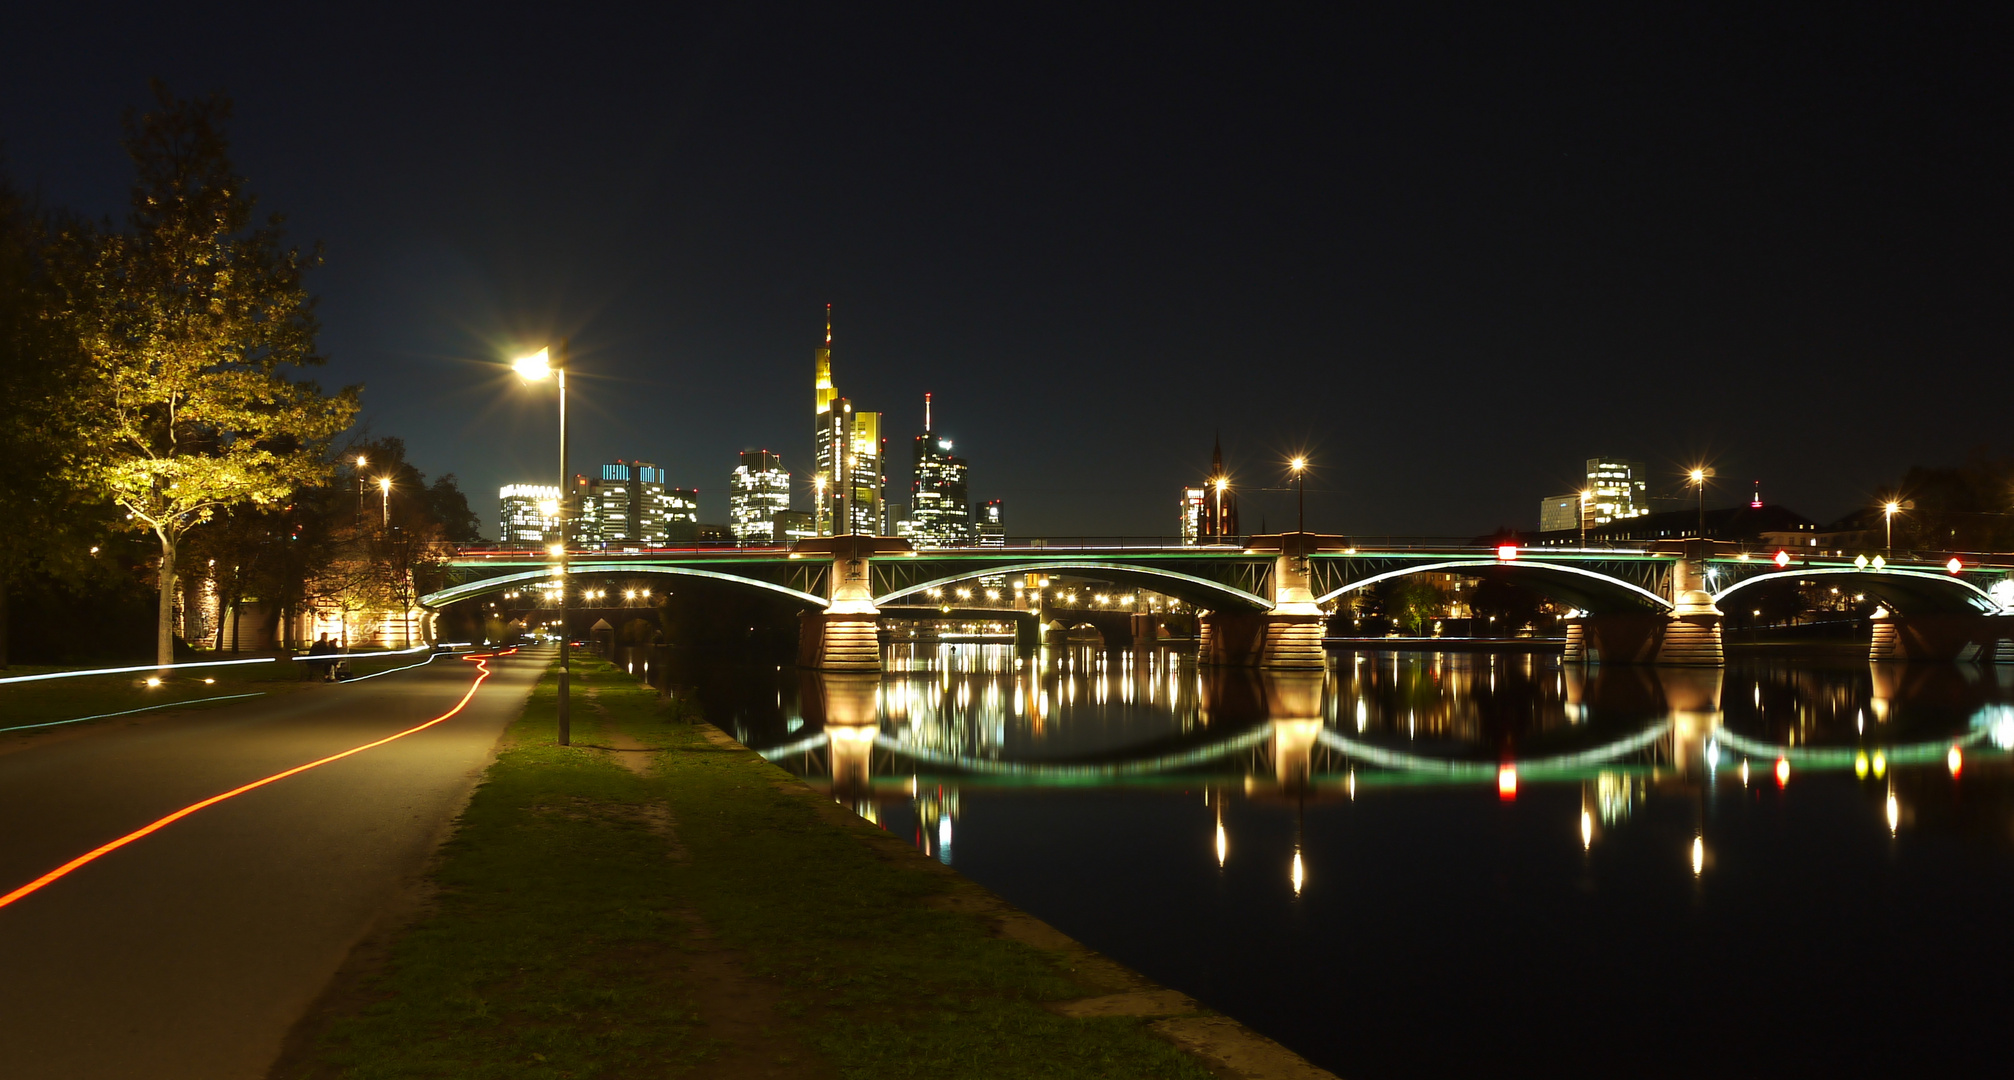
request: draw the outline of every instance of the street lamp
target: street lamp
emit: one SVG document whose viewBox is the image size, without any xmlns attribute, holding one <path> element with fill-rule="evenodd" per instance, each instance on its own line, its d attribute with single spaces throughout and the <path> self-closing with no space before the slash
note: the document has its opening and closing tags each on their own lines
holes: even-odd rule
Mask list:
<svg viewBox="0 0 2014 1080">
<path fill-rule="evenodd" d="M 357 486 L 357 500 L 354 524 L 360 528 L 362 517 L 362 507 L 365 496 L 365 479 L 363 471 L 367 464 L 367 459 L 365 455 L 360 454 L 355 458 Z"/>
<path fill-rule="evenodd" d="M 382 526 L 388 529 L 389 518 L 388 513 L 388 506 L 389 492 L 392 486 L 392 480 L 388 477 L 381 477 L 378 481 L 381 493 Z"/>
<path fill-rule="evenodd" d="M 1590 490 L 1584 489 L 1579 493 L 1579 511 L 1580 547 L 1585 550 L 1586 542 L 1588 509 L 1593 494 Z"/>
<path fill-rule="evenodd" d="M 558 745 L 570 745 L 570 636 L 567 624 L 569 603 L 566 585 L 568 572 L 568 522 L 564 510 L 564 500 L 568 488 L 566 454 L 566 346 L 562 342 L 559 363 L 553 363 L 548 347 L 512 362 L 512 369 L 528 383 L 538 382 L 555 375 L 558 389 L 559 448 L 558 502 L 555 507 L 560 541 L 551 548 L 557 563 L 559 584 L 560 662 L 557 705 Z"/>
<path fill-rule="evenodd" d="M 1689 474 L 1689 480 L 1698 490 L 1699 537 L 1704 538 L 1705 533 L 1704 520 L 1704 490 L 1708 479 L 1713 478 L 1716 474 L 1715 469 L 1708 467 L 1699 467 L 1691 470 Z"/>
<path fill-rule="evenodd" d="M 816 490 L 814 535 L 825 535 L 824 528 L 826 509 L 825 493 L 826 485 L 826 476 L 821 472 L 814 480 Z"/>
<path fill-rule="evenodd" d="M 1914 500 L 1889 500 L 1882 506 L 1886 535 L 1885 547 L 1887 556 L 1892 559 L 1893 554 L 1892 533 L 1892 519 L 1898 512 L 1914 509 Z"/>
<path fill-rule="evenodd" d="M 1305 532 L 1305 472 L 1308 462 L 1304 456 L 1297 456 L 1291 460 L 1290 466 L 1297 480 L 1297 500 L 1298 504 L 1297 523 L 1297 532 Z"/>
<path fill-rule="evenodd" d="M 1223 497 L 1228 485 L 1228 478 L 1220 475 L 1214 479 L 1216 502 L 1216 511 L 1213 530 L 1218 541 L 1224 542 L 1224 530 Z"/>
</svg>

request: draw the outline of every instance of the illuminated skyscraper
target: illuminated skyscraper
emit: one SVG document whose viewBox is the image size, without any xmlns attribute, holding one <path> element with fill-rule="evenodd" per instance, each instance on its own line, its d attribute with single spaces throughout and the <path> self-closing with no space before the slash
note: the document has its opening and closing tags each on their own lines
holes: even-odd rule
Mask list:
<svg viewBox="0 0 2014 1080">
<path fill-rule="evenodd" d="M 675 496 L 680 489 L 667 489 L 664 470 L 644 461 L 617 461 L 603 465 L 598 479 L 576 478 L 579 512 L 575 533 L 575 542 L 636 546 L 662 545 L 670 538 L 670 523 L 687 516 L 696 521 L 696 510 L 691 508 L 697 493 Z"/>
<path fill-rule="evenodd" d="M 906 532 L 917 548 L 937 548 L 969 545 L 972 540 L 966 461 L 952 454 L 952 440 L 937 437 L 932 427 L 931 394 L 925 394 L 925 431 L 914 439 L 913 473 Z"/>
<path fill-rule="evenodd" d="M 765 450 L 743 451 L 730 480 L 730 526 L 737 543 L 743 545 L 781 542 L 786 538 L 777 525 L 777 514 L 789 510 L 790 490 L 790 474 L 783 467 L 779 456 Z"/>
<path fill-rule="evenodd" d="M 854 412 L 850 402 L 837 394 L 831 372 L 831 312 L 828 304 L 825 344 L 815 352 L 814 482 L 822 481 L 824 496 L 815 510 L 820 535 L 849 532 L 873 535 L 886 534 L 884 451 L 879 412 Z"/>
</svg>

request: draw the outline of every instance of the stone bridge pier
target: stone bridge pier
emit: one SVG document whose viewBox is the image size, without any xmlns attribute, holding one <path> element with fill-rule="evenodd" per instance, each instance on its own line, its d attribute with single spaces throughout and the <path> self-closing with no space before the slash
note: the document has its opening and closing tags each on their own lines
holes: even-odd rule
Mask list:
<svg viewBox="0 0 2014 1080">
<path fill-rule="evenodd" d="M 1869 657 L 1871 661 L 1931 660 L 1935 661 L 1976 660 L 1992 663 L 2014 663 L 2014 613 L 1989 615 L 1965 612 L 1943 612 L 1908 615 L 1896 613 L 1884 606 L 1873 613 Z"/>
<path fill-rule="evenodd" d="M 1591 613 L 1568 620 L 1564 660 L 1569 663 L 1609 662 L 1706 667 L 1723 667 L 1722 614 L 1704 587 L 1704 566 L 1711 542 L 1687 541 L 1681 558 L 1673 563 L 1670 576 L 1670 610 L 1662 611 Z"/>
<path fill-rule="evenodd" d="M 1270 578 L 1271 610 L 1253 612 L 1214 610 L 1199 617 L 1199 660 L 1201 664 L 1295 670 L 1318 670 L 1324 667 L 1323 635 L 1326 623 L 1311 588 L 1308 557 L 1318 541 L 1316 534 L 1292 533 L 1254 538 L 1253 547 L 1278 545 Z"/>
<path fill-rule="evenodd" d="M 797 664 L 803 668 L 837 672 L 879 673 L 881 665 L 878 632 L 879 611 L 873 597 L 869 559 L 877 553 L 910 550 L 906 540 L 848 535 L 803 540 L 796 547 L 797 554 L 806 558 L 829 557 L 832 562 L 827 591 L 829 602 L 826 608 L 801 614 Z"/>
</svg>

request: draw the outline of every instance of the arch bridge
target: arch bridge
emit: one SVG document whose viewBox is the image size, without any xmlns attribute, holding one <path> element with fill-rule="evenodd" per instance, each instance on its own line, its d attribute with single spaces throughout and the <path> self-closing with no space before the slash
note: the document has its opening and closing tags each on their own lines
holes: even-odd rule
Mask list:
<svg viewBox="0 0 2014 1080">
<path fill-rule="evenodd" d="M 1204 663 L 1279 668 L 1319 668 L 1323 663 L 1324 605 L 1401 575 L 1441 572 L 1514 582 L 1576 608 L 1568 624 L 1567 660 L 1719 665 L 1723 603 L 1768 585 L 1836 581 L 1881 601 L 1873 652 L 1876 659 L 1954 658 L 1974 654 L 2014 660 L 2014 558 L 1960 560 L 1955 568 L 1929 559 L 1899 559 L 1891 563 L 1803 557 L 1779 561 L 1739 552 L 1731 544 L 1693 540 L 1624 550 L 1385 544 L 1360 548 L 1345 536 L 1291 533 L 1250 537 L 1241 547 L 1032 542 L 1014 547 L 919 550 L 902 538 L 858 536 L 821 537 L 786 546 L 569 552 L 565 565 L 568 579 L 609 575 L 697 578 L 765 592 L 802 605 L 799 664 L 825 670 L 879 670 L 877 626 L 883 608 L 918 608 L 933 591 L 1026 572 L 1088 578 L 1167 594 L 1197 607 Z M 448 584 L 419 601 L 430 610 L 506 590 L 550 586 L 561 572 L 556 559 L 537 552 L 472 547 L 458 550 L 447 564 Z M 1016 610 L 1040 610 L 1023 592 L 1011 601 Z"/>
</svg>

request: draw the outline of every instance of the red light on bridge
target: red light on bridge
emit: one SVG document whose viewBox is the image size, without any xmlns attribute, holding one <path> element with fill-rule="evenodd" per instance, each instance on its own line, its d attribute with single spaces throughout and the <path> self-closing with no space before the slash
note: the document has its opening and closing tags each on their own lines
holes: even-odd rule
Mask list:
<svg viewBox="0 0 2014 1080">
<path fill-rule="evenodd" d="M 1779 757 L 1775 764 L 1775 777 L 1780 787 L 1786 786 L 1790 773 L 1790 764 L 1786 757 Z"/>
<path fill-rule="evenodd" d="M 1960 573 L 1963 568 L 1961 560 L 1954 556 L 1946 564 L 1946 568 L 1950 573 L 1955 575 Z"/>
<path fill-rule="evenodd" d="M 1950 774 L 1954 779 L 1960 775 L 1963 765 L 1963 756 L 1960 748 L 1954 745 L 1947 753 L 1946 763 Z"/>
<path fill-rule="evenodd" d="M 1513 561 L 1517 558 L 1518 552 L 1517 546 L 1513 544 L 1505 544 L 1497 547 L 1496 552 L 1497 558 L 1502 561 Z"/>
<path fill-rule="evenodd" d="M 1774 562 L 1780 569 L 1786 567 L 1790 561 L 1790 557 L 1786 550 L 1779 550 L 1774 557 Z"/>
<path fill-rule="evenodd" d="M 1501 767 L 1498 776 L 1498 790 L 1500 799 L 1507 801 L 1516 799 L 1518 780 L 1514 765 L 1506 764 Z"/>
</svg>

